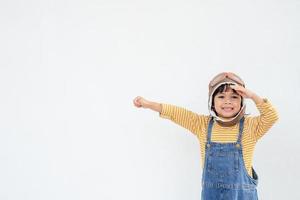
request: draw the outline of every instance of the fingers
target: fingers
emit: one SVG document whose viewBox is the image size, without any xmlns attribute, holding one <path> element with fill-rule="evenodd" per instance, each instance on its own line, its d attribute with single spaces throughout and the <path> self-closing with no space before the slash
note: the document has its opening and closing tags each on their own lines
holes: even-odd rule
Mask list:
<svg viewBox="0 0 300 200">
<path fill-rule="evenodd" d="M 230 85 L 231 88 L 237 91 L 244 92 L 245 90 L 245 88 L 241 86 L 236 84 L 237 85 Z"/>
<path fill-rule="evenodd" d="M 236 84 L 233 84 L 229 86 L 236 91 L 239 95 L 245 98 L 247 97 L 246 93 L 245 92 L 245 88 L 241 86 Z"/>
<path fill-rule="evenodd" d="M 237 91 L 238 94 L 243 97 L 246 97 L 244 93 L 239 91 Z"/>
<path fill-rule="evenodd" d="M 139 108 L 140 107 L 142 107 L 142 102 L 141 104 L 142 97 L 138 96 L 133 100 L 134 105 Z"/>
<path fill-rule="evenodd" d="M 236 89 L 235 90 L 240 88 L 240 86 L 236 84 L 230 84 L 230 86 L 232 89 Z"/>
</svg>

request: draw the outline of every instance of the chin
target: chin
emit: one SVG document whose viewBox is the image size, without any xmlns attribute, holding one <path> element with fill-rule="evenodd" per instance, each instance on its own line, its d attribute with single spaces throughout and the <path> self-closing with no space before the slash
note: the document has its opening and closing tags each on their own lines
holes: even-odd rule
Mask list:
<svg viewBox="0 0 300 200">
<path fill-rule="evenodd" d="M 236 114 L 224 115 L 219 115 L 220 117 L 225 118 L 231 118 L 235 117 L 238 113 L 234 113 Z"/>
<path fill-rule="evenodd" d="M 219 115 L 219 117 L 226 119 L 228 119 L 233 117 L 235 116 L 229 116 Z"/>
</svg>

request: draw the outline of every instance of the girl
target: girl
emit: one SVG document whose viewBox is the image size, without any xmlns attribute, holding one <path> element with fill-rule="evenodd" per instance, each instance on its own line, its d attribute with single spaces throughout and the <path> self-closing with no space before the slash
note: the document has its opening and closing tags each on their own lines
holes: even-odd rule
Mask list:
<svg viewBox="0 0 300 200">
<path fill-rule="evenodd" d="M 208 115 L 197 114 L 186 109 L 173 105 L 148 101 L 142 97 L 138 96 L 133 101 L 136 107 L 149 108 L 158 112 L 160 117 L 169 119 L 192 132 L 199 139 L 202 159 L 203 174 L 202 175 L 202 187 L 201 200 L 258 200 L 256 187 L 258 182 L 258 177 L 252 166 L 253 152 L 257 142 L 271 127 L 278 119 L 277 112 L 268 100 L 259 96 L 245 87 L 243 80 L 234 73 L 227 72 L 223 72 L 214 77 L 209 84 L 209 95 L 208 106 L 210 114 Z M 245 115 L 245 98 L 252 99 L 256 105 L 261 115 L 252 117 Z"/>
</svg>

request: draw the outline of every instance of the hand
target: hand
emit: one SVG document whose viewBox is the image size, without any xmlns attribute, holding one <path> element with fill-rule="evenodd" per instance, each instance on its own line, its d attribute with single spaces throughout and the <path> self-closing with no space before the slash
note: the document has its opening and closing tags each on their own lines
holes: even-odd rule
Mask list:
<svg viewBox="0 0 300 200">
<path fill-rule="evenodd" d="M 148 105 L 150 105 L 150 101 L 147 100 L 140 96 L 137 96 L 133 101 L 134 105 L 139 108 L 141 108 L 139 107 L 148 108 Z"/>
<path fill-rule="evenodd" d="M 149 101 L 140 96 L 137 96 L 133 101 L 134 105 L 139 108 L 141 107 L 146 108 L 148 108 L 154 111 L 161 113 L 162 111 L 162 104 L 160 103 Z"/>
<path fill-rule="evenodd" d="M 255 94 L 251 91 L 237 84 L 233 85 L 230 85 L 231 88 L 235 90 L 238 94 L 245 98 L 253 98 L 253 97 Z"/>
</svg>

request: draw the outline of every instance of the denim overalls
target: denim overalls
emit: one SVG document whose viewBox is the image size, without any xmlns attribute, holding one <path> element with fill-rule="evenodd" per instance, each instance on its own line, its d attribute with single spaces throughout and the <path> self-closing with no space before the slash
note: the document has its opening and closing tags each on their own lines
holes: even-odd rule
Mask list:
<svg viewBox="0 0 300 200">
<path fill-rule="evenodd" d="M 237 142 L 231 143 L 223 143 L 211 142 L 211 134 L 212 128 L 214 121 L 212 117 L 209 123 L 207 135 L 206 151 L 205 156 L 205 163 L 202 176 L 202 190 L 201 199 L 204 200 L 258 200 L 256 186 L 258 182 L 258 177 L 256 173 L 252 167 L 253 178 L 248 174 L 246 168 L 244 164 L 241 140 L 243 130 L 244 122 L 244 116 L 239 123 L 239 133 L 238 137 Z"/>
</svg>

